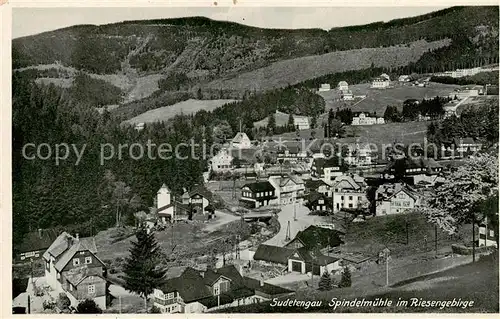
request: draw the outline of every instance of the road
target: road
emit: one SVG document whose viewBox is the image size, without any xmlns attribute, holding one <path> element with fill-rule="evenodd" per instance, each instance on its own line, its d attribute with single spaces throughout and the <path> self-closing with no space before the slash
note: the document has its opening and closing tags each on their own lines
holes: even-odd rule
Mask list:
<svg viewBox="0 0 500 319">
<path fill-rule="evenodd" d="M 301 231 L 314 224 L 324 222 L 324 218 L 320 216 L 309 215 L 309 209 L 303 205 L 296 203 L 295 208 L 296 220 L 294 220 L 294 204 L 283 206 L 281 210 L 278 214 L 278 220 L 280 224 L 280 231 L 272 238 L 263 244 L 278 246 L 284 246 L 287 242 L 286 238 L 288 226 L 288 222 L 290 222 L 290 238 L 293 239 L 299 231 Z"/>
</svg>

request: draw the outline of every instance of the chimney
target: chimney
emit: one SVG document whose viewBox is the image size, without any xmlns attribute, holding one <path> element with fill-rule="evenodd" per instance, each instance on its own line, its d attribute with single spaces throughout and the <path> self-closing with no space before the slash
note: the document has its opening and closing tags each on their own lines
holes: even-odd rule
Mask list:
<svg viewBox="0 0 500 319">
<path fill-rule="evenodd" d="M 80 240 L 79 239 L 79 234 L 77 233 L 76 232 L 75 237 L 76 241 Z"/>
<path fill-rule="evenodd" d="M 66 235 L 66 239 L 67 241 L 68 247 L 71 247 L 73 242 L 72 238 L 69 234 L 67 237 Z"/>
<path fill-rule="evenodd" d="M 42 238 L 42 229 L 38 229 L 38 232 L 39 238 Z"/>
<path fill-rule="evenodd" d="M 264 281 L 262 280 L 260 280 L 260 286 L 263 287 L 264 285 Z"/>
<path fill-rule="evenodd" d="M 241 264 L 237 264 L 239 265 L 236 265 L 236 267 L 240 275 L 243 277 L 243 266 Z"/>
</svg>

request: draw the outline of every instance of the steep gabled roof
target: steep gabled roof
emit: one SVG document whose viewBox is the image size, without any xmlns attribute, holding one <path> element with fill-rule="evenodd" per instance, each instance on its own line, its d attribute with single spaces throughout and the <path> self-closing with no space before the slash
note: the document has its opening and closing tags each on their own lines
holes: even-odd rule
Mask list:
<svg viewBox="0 0 500 319">
<path fill-rule="evenodd" d="M 244 277 L 244 282 L 247 287 L 264 293 L 268 295 L 275 296 L 292 293 L 293 291 L 288 289 L 273 285 L 272 284 L 264 283 L 261 285 L 260 281 L 256 279 L 248 277 Z"/>
<path fill-rule="evenodd" d="M 305 186 L 307 189 L 316 190 L 320 187 L 323 186 L 329 186 L 327 183 L 320 179 L 316 180 L 308 179 L 309 180 L 305 180 Z"/>
<path fill-rule="evenodd" d="M 306 248 L 310 249 L 319 248 L 323 248 L 328 246 L 335 247 L 343 244 L 343 240 L 339 237 L 343 234 L 337 230 L 330 229 L 312 225 L 302 231 L 298 232 L 295 238 L 301 241 Z"/>
<path fill-rule="evenodd" d="M 82 281 L 86 278 L 90 276 L 95 276 L 103 278 L 101 270 L 101 268 L 97 267 L 90 268 L 86 265 L 82 265 L 82 266 L 69 270 L 68 272 L 64 274 L 64 276 L 69 282 L 75 286 L 76 286 Z"/>
<path fill-rule="evenodd" d="M 310 250 L 306 247 L 302 247 L 298 249 L 297 248 L 297 252 L 302 259 L 307 263 L 313 263 L 316 265 L 324 266 L 335 262 L 339 260 L 339 259 L 334 257 L 328 256 L 326 256 L 315 250 Z"/>
<path fill-rule="evenodd" d="M 88 238 L 75 239 L 72 246 L 67 250 L 63 254 L 60 258 L 55 264 L 55 269 L 61 272 L 64 268 L 77 252 L 84 251 L 88 250 L 95 255 L 97 251 L 95 241 L 93 237 L 86 237 Z"/>
<path fill-rule="evenodd" d="M 338 188 L 340 187 L 344 189 L 349 187 L 355 190 L 359 190 L 361 187 L 354 179 L 354 178 L 348 175 L 340 175 L 342 176 L 337 176 L 333 182 L 332 188 Z"/>
<path fill-rule="evenodd" d="M 232 141 L 234 143 L 241 143 L 245 138 L 245 140 L 249 140 L 249 139 L 246 133 L 242 132 L 238 132 L 235 136 Z"/>
<path fill-rule="evenodd" d="M 166 293 L 177 291 L 186 304 L 187 303 L 201 299 L 212 295 L 210 291 L 204 282 L 203 278 L 198 271 L 188 266 L 184 271 L 179 277 L 169 279 L 161 286 L 161 290 Z"/>
<path fill-rule="evenodd" d="M 50 260 L 50 256 L 57 258 L 65 251 L 70 247 L 70 242 L 75 239 L 75 238 L 66 232 L 63 232 L 58 236 L 45 252 L 42 257 L 46 260 Z"/>
<path fill-rule="evenodd" d="M 195 185 L 193 189 L 189 192 L 189 196 L 192 197 L 197 194 L 200 195 L 210 201 L 212 200 L 213 194 L 207 189 L 202 185 Z"/>
<path fill-rule="evenodd" d="M 244 184 L 242 188 L 247 187 L 253 192 L 255 193 L 258 192 L 270 191 L 274 191 L 275 189 L 272 184 L 268 181 L 264 181 L 260 182 L 257 182 Z"/>
<path fill-rule="evenodd" d="M 254 255 L 254 260 L 259 260 L 282 264 L 288 264 L 288 258 L 293 254 L 295 250 L 281 247 L 262 244 L 258 246 L 257 250 Z"/>
</svg>

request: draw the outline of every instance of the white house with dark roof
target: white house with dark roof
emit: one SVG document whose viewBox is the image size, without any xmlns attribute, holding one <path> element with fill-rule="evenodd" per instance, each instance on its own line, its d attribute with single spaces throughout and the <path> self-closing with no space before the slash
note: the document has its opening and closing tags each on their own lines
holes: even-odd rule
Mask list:
<svg viewBox="0 0 500 319">
<path fill-rule="evenodd" d="M 45 276 L 47 284 L 55 291 L 66 293 L 71 302 L 71 306 L 75 307 L 82 301 L 86 299 L 93 299 L 101 309 L 106 309 L 107 282 L 105 277 L 106 275 L 106 266 L 95 254 L 97 250 L 94 238 L 81 238 L 77 235 L 74 237 L 64 231 L 56 239 L 42 256 L 45 263 Z"/>
<path fill-rule="evenodd" d="M 262 181 L 260 182 L 255 182 L 246 184 L 241 188 L 241 192 L 240 203 L 244 206 L 252 208 L 256 208 L 269 205 L 274 203 L 276 198 L 275 189 L 273 185 L 268 181 Z"/>
<path fill-rule="evenodd" d="M 364 206 L 363 205 L 368 203 L 366 196 L 366 184 L 363 178 L 358 175 L 342 175 L 337 177 L 336 177 L 331 186 L 333 195 L 333 211 L 338 212 L 343 209 L 358 209 Z"/>
<path fill-rule="evenodd" d="M 286 176 L 269 176 L 269 183 L 274 187 L 277 201 L 280 205 L 285 205 L 303 201 L 302 200 L 305 192 L 305 184 L 303 180 L 297 176 L 291 174 Z"/>
<path fill-rule="evenodd" d="M 233 167 L 232 163 L 234 158 L 231 154 L 227 149 L 223 148 L 216 155 L 211 158 L 210 163 L 210 167 L 213 172 L 224 172 L 231 171 Z"/>
<path fill-rule="evenodd" d="M 404 212 L 415 207 L 419 204 L 419 196 L 411 189 L 407 186 L 400 183 L 394 184 L 382 184 L 377 190 L 375 196 L 376 216 L 380 216 L 404 213 Z"/>
<path fill-rule="evenodd" d="M 372 80 L 371 88 L 382 89 L 388 88 L 390 85 L 390 79 L 388 75 L 384 73 L 380 76 Z"/>
</svg>

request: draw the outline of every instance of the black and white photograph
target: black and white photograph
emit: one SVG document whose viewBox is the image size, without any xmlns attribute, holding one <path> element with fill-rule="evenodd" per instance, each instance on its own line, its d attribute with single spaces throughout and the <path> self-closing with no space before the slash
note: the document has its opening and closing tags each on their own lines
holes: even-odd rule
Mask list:
<svg viewBox="0 0 500 319">
<path fill-rule="evenodd" d="M 11 166 L 11 199 L 1 227 L 8 227 L 12 255 L 5 254 L 3 271 L 12 273 L 12 315 L 112 314 L 113 318 L 127 314 L 265 314 L 362 313 L 499 314 L 499 226 L 498 222 L 499 122 L 499 4 L 458 6 L 429 3 L 425 6 L 336 6 L 334 2 L 320 6 L 245 6 L 234 0 L 227 4 L 208 0 L 205 6 L 81 7 L 20 7 L 7 3 L 11 11 L 8 67 L 12 102 L 3 108 L 10 120 L 11 141 L 3 169 Z"/>
</svg>

